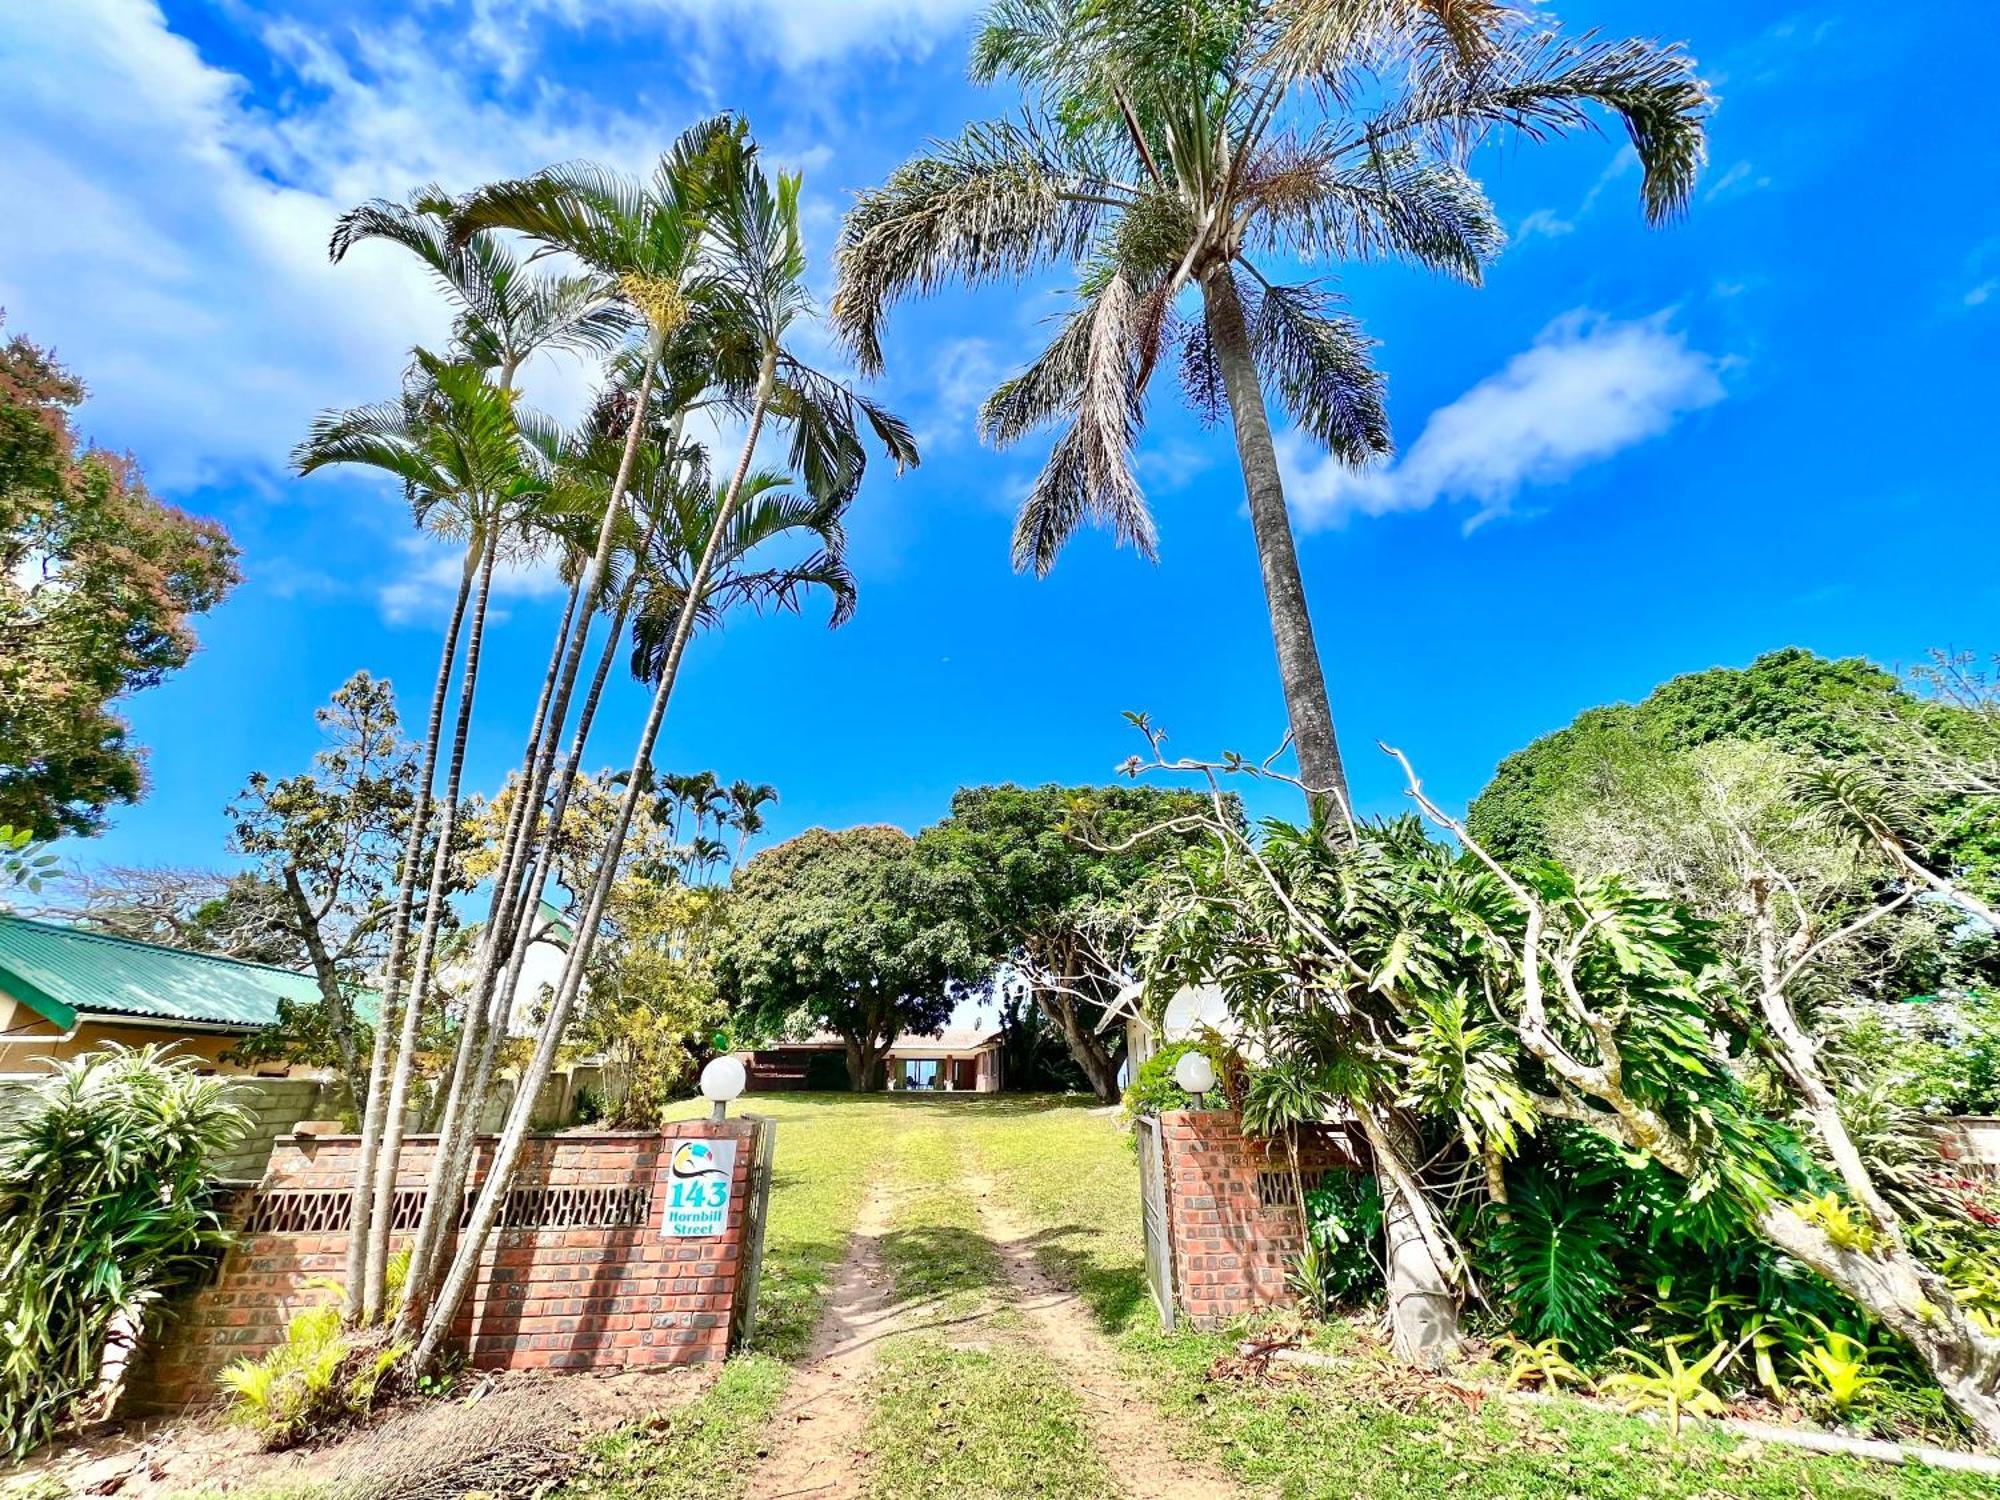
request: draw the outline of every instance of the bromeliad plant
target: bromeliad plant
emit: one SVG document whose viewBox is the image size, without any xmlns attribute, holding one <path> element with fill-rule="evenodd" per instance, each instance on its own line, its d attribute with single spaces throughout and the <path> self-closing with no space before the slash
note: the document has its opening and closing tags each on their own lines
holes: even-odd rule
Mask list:
<svg viewBox="0 0 2000 1500">
<path fill-rule="evenodd" d="M 98 1391 L 110 1351 L 137 1343 L 163 1299 L 197 1275 L 226 1238 L 213 1190 L 216 1163 L 250 1123 L 228 1084 L 157 1048 L 105 1047 L 59 1065 L 26 1112 L 0 1130 L 0 1430 L 8 1457 L 18 1458 L 47 1439 Z"/>
</svg>

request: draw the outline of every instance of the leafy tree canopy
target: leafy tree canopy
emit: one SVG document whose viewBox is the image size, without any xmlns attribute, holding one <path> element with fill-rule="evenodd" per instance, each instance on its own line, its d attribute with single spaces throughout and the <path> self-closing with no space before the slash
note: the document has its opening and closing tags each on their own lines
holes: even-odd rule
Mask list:
<svg viewBox="0 0 2000 1500">
<path fill-rule="evenodd" d="M 1722 740 L 1750 740 L 1807 760 L 1851 761 L 1873 754 L 1885 722 L 1963 719 L 1970 712 L 1911 693 L 1890 673 L 1861 658 L 1829 660 L 1797 647 L 1760 656 L 1747 669 L 1718 668 L 1673 678 L 1638 703 L 1588 709 L 1573 722 L 1505 758 L 1469 811 L 1468 830 L 1495 856 L 1512 862 L 1550 857 L 1549 818 L 1552 805 L 1581 788 L 1612 785 L 1634 763 L 1653 759 L 1659 751 L 1684 751 Z"/>
<path fill-rule="evenodd" d="M 952 1011 L 951 987 L 984 972 L 973 933 L 964 917 L 972 898 L 966 874 L 920 857 L 915 839 L 890 826 L 866 826 L 838 831 L 814 829 L 758 855 L 739 871 L 734 881 L 730 931 L 718 954 L 721 989 L 745 1031 L 769 1034 L 810 1027 L 832 1030 L 847 1040 L 850 1080 L 856 1088 L 879 1087 L 887 1046 L 902 1032 L 937 1033 Z"/>
<path fill-rule="evenodd" d="M 1122 1028 L 1100 1029 L 1101 1013 L 1137 969 L 1130 950 L 1141 928 L 1150 883 L 1182 852 L 1200 844 L 1212 804 L 1204 793 L 1142 786 L 1064 787 L 1052 784 L 1031 788 L 1005 784 L 959 789 L 946 820 L 924 831 L 918 841 L 927 861 L 962 878 L 959 887 L 971 900 L 963 915 L 973 939 L 990 965 L 1010 965 L 1021 975 L 1043 1016 L 1056 1027 L 1099 1098 L 1114 1100 L 1125 1047 Z M 1240 827 L 1241 817 L 1232 797 L 1226 814 Z"/>
<path fill-rule="evenodd" d="M 221 526 L 162 504 L 146 490 L 131 459 L 83 445 L 70 416 L 85 388 L 46 351 L 18 336 L 0 346 L 0 822 L 42 838 L 101 830 L 107 806 L 136 801 L 144 789 L 142 753 L 110 706 L 122 696 L 152 686 L 186 663 L 197 646 L 190 619 L 213 608 L 238 580 L 235 546 Z"/>
</svg>

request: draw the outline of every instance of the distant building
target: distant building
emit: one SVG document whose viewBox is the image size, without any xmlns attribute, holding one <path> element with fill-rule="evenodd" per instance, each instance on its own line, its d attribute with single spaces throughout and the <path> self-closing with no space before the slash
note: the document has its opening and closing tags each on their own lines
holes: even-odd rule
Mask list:
<svg viewBox="0 0 2000 1500">
<path fill-rule="evenodd" d="M 887 1083 L 892 1091 L 994 1093 L 1004 1085 L 1002 1037 L 1001 1031 L 947 1030 L 934 1037 L 906 1034 L 894 1040 L 887 1055 Z M 836 1034 L 822 1033 L 738 1054 L 745 1063 L 750 1091 L 765 1092 L 808 1089 L 846 1089 L 845 1040 Z"/>
</svg>

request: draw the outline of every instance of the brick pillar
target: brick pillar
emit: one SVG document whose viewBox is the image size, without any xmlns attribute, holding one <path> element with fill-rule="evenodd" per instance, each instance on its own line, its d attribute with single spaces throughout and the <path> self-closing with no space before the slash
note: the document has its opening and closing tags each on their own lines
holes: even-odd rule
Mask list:
<svg viewBox="0 0 2000 1500">
<path fill-rule="evenodd" d="M 1196 1327 L 1219 1327 L 1258 1307 L 1290 1303 L 1287 1274 L 1302 1245 L 1298 1213 L 1291 1201 L 1290 1160 L 1282 1142 L 1247 1138 L 1236 1112 L 1215 1110 L 1166 1111 L 1160 1116 L 1170 1244 L 1181 1309 Z M 1309 1180 L 1331 1170 L 1358 1170 L 1361 1155 L 1344 1128 L 1323 1126 L 1300 1142 L 1300 1170 Z"/>
</svg>

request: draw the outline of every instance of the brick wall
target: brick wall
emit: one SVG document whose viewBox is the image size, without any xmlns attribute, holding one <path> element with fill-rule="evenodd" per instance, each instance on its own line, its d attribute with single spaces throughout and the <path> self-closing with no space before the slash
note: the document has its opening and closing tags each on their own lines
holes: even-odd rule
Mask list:
<svg viewBox="0 0 2000 1500">
<path fill-rule="evenodd" d="M 725 1358 L 738 1283 L 743 1216 L 752 1156 L 749 1122 L 671 1124 L 658 1133 L 533 1136 L 524 1146 L 510 1211 L 546 1227 L 496 1227 L 454 1333 L 474 1367 L 600 1369 L 717 1362 Z M 241 1203 L 242 1238 L 226 1255 L 213 1282 L 175 1311 L 131 1385 L 128 1401 L 138 1410 L 171 1408 L 213 1397 L 217 1371 L 239 1357 L 259 1355 L 281 1341 L 290 1315 L 331 1299 L 312 1279 L 345 1276 L 347 1205 L 359 1140 L 290 1136 L 279 1141 L 260 1189 Z M 672 1153 L 682 1139 L 738 1140 L 729 1222 L 722 1236 L 671 1240 L 662 1234 Z M 403 1147 L 395 1246 L 407 1243 L 436 1148 L 436 1137 L 417 1137 Z M 484 1140 L 473 1173 L 473 1187 L 483 1178 L 493 1142 Z"/>
<path fill-rule="evenodd" d="M 1246 1138 L 1234 1111 L 1185 1110 L 1164 1112 L 1160 1118 L 1171 1252 L 1180 1308 L 1195 1326 L 1218 1327 L 1257 1307 L 1288 1303 L 1287 1274 L 1302 1245 L 1297 1212 L 1292 1204 L 1289 1158 L 1283 1144 Z M 1300 1145 L 1300 1171 L 1309 1181 L 1330 1170 L 1360 1170 L 1361 1151 L 1343 1129 L 1329 1126 L 1312 1132 Z"/>
</svg>

